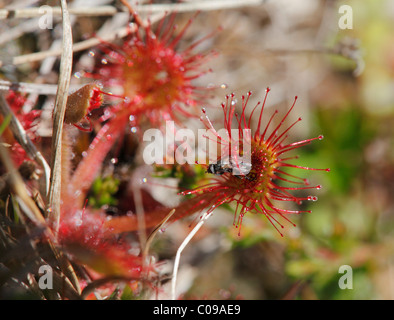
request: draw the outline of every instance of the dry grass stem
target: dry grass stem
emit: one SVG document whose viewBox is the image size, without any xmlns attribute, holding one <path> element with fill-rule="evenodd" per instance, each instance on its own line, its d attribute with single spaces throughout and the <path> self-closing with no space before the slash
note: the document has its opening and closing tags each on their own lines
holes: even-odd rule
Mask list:
<svg viewBox="0 0 394 320">
<path fill-rule="evenodd" d="M 241 1 L 237 0 L 218 0 L 214 1 L 197 1 L 185 3 L 173 4 L 162 4 L 140 5 L 135 5 L 135 11 L 140 13 L 175 12 L 181 12 L 204 11 L 228 9 L 250 6 L 254 6 L 262 4 L 266 0 L 245 0 Z M 112 16 L 122 11 L 113 6 L 105 5 L 107 6 L 89 7 L 81 7 L 69 8 L 68 11 L 70 15 L 87 17 L 102 16 Z M 6 9 L 0 9 L 0 20 L 16 18 L 35 18 L 43 16 L 45 12 L 41 7 L 36 7 L 34 8 Z M 54 16 L 62 16 L 62 12 L 61 7 L 51 7 L 51 14 Z M 129 7 L 126 1 L 122 1 L 127 8 L 123 11 L 128 11 Z"/>
<path fill-rule="evenodd" d="M 208 219 L 212 214 L 213 213 L 206 213 L 208 212 L 204 213 L 200 220 L 187 236 L 178 249 L 175 257 L 173 271 L 171 287 L 171 298 L 172 300 L 176 300 L 176 287 L 177 277 L 179 266 L 179 265 L 181 254 L 187 245 L 191 240 L 194 236 Z"/>
<path fill-rule="evenodd" d="M 51 156 L 51 182 L 49 192 L 49 200 L 48 207 L 55 225 L 55 231 L 57 231 L 60 217 L 61 177 L 62 172 L 61 159 L 62 148 L 61 141 L 65 111 L 66 107 L 70 81 L 72 65 L 72 34 L 69 16 L 67 9 L 67 4 L 65 0 L 61 0 L 63 16 L 62 25 L 63 23 L 63 52 L 62 52 L 57 94 L 56 96 L 53 118 L 52 158 Z"/>
</svg>

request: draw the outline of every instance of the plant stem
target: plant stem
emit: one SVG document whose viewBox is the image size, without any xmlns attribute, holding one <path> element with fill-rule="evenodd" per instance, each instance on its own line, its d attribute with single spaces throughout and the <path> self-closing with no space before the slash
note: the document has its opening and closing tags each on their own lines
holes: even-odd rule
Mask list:
<svg viewBox="0 0 394 320">
<path fill-rule="evenodd" d="M 198 231 L 209 217 L 211 216 L 212 212 L 209 213 L 205 212 L 201 218 L 201 219 L 188 235 L 182 243 L 178 249 L 176 255 L 174 263 L 174 266 L 172 280 L 172 284 L 171 299 L 174 300 L 176 299 L 176 289 L 177 273 L 178 273 L 180 257 L 182 252 L 193 237 Z"/>
<path fill-rule="evenodd" d="M 54 110 L 53 129 L 51 175 L 51 183 L 49 193 L 49 208 L 51 212 L 51 218 L 54 223 L 55 234 L 58 230 L 60 215 L 61 191 L 61 184 L 62 168 L 61 164 L 62 160 L 62 144 L 61 142 L 64 118 L 68 95 L 71 74 L 72 62 L 72 34 L 71 27 L 66 0 L 60 0 L 63 16 L 62 22 L 63 26 L 63 47 L 58 84 L 58 89 L 56 97 Z"/>
</svg>

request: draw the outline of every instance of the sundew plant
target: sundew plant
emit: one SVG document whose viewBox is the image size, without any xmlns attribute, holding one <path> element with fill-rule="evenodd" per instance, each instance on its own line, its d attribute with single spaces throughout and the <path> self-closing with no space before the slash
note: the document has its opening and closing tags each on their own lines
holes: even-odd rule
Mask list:
<svg viewBox="0 0 394 320">
<path fill-rule="evenodd" d="M 364 179 L 374 176 L 367 163 L 383 166 L 388 178 L 393 162 L 380 163 L 390 138 L 381 139 L 384 129 L 365 125 L 364 116 L 374 113 L 361 100 L 368 95 L 368 68 L 356 41 L 365 35 L 353 31 L 351 5 L 342 7 L 338 0 L 329 5 L 324 1 L 220 1 L 103 1 L 99 3 L 63 0 L 56 2 L 33 1 L 27 9 L 25 1 L 0 1 L 0 150 L 0 298 L 57 300 L 266 299 L 362 298 L 374 296 L 379 291 L 367 276 L 367 249 L 355 249 L 360 238 L 369 243 L 380 238 L 372 232 L 378 217 L 377 209 L 390 207 L 388 197 L 378 206 L 364 205 Z M 363 293 L 345 291 L 350 282 L 339 281 L 338 268 L 349 265 L 364 288 Z M 353 250 L 358 257 L 349 258 L 348 250 Z M 380 114 L 393 115 L 382 106 Z M 360 218 L 355 215 L 352 208 L 360 208 Z M 351 93 L 359 92 L 357 103 Z M 393 56 L 387 48 L 388 62 Z"/>
</svg>

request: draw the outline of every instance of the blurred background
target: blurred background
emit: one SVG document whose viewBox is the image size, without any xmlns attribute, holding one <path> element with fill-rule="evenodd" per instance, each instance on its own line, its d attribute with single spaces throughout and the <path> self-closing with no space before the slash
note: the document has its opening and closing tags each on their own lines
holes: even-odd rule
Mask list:
<svg viewBox="0 0 394 320">
<path fill-rule="evenodd" d="M 285 110 L 291 105 L 295 94 L 299 97 L 292 117 L 302 116 L 303 121 L 292 130 L 295 140 L 324 134 L 323 140 L 297 150 L 302 165 L 319 168 L 332 168 L 330 173 L 313 172 L 308 176 L 312 183 L 322 184 L 323 188 L 315 193 L 320 200 L 305 205 L 312 213 L 290 218 L 298 227 L 286 226 L 284 239 L 280 238 L 269 224 L 249 215 L 245 218 L 241 239 L 229 230 L 224 231 L 230 243 L 228 251 L 208 258 L 197 267 L 205 269 L 194 282 L 191 292 L 200 295 L 218 287 L 227 288 L 226 294 L 241 294 L 244 298 L 357 299 L 394 299 L 393 239 L 394 203 L 394 133 L 393 129 L 394 113 L 394 1 L 290 1 L 268 1 L 262 6 L 247 9 L 209 14 L 210 18 L 224 26 L 218 45 L 222 60 L 214 65 L 215 75 L 221 77 L 231 90 L 241 94 L 252 89 L 255 101 L 263 99 L 265 87 L 272 88 L 266 105 Z M 338 282 L 342 275 L 339 271 L 340 265 L 350 265 L 353 271 L 353 289 L 339 289 Z M 349 5 L 353 14 L 352 29 L 341 29 L 338 23 L 343 14 L 339 13 L 341 5 Z"/>
<path fill-rule="evenodd" d="M 394 291 L 394 31 L 394 0 L 339 1 L 329 0 L 268 0 L 259 5 L 235 9 L 203 11 L 199 14 L 185 36 L 185 41 L 207 34 L 220 25 L 224 29 L 204 44 L 207 49 L 215 49 L 220 54 L 209 62 L 212 72 L 198 80 L 200 84 L 226 84 L 227 88 L 218 90 L 209 104 L 217 107 L 227 93 L 234 92 L 239 96 L 252 90 L 250 106 L 263 99 L 266 87 L 272 88 L 266 103 L 268 114 L 276 109 L 283 112 L 291 106 L 296 95 L 299 99 L 291 116 L 294 121 L 300 116 L 304 120 L 292 129 L 291 140 L 296 141 L 321 135 L 325 138 L 295 151 L 300 157 L 296 164 L 319 168 L 331 168 L 330 172 L 307 172 L 311 184 L 321 184 L 323 188 L 312 193 L 318 197 L 318 202 L 303 203 L 302 208 L 313 213 L 289 217 L 297 226 L 286 223 L 282 239 L 265 217 L 249 214 L 244 217 L 241 236 L 232 225 L 233 215 L 230 208 L 219 209 L 195 237 L 183 253 L 179 272 L 178 289 L 186 299 L 394 299 Z M 25 30 L 20 36 L 0 42 L 0 57 L 14 56 L 55 47 L 61 36 L 58 25 L 51 31 Z M 55 84 L 58 59 L 51 58 L 31 64 L 2 68 L 0 75 L 10 81 Z M 171 225 L 156 239 L 152 249 L 160 260 L 172 260 L 178 247 L 190 230 L 188 222 L 181 221 Z M 100 18 L 81 17 L 73 20 L 74 41 L 83 40 L 85 35 L 101 29 L 104 23 L 114 23 L 114 17 Z M 341 289 L 338 284 L 341 276 L 339 269 L 344 264 L 352 267 L 353 289 Z M 2 22 L 0 39 L 21 22 L 11 21 Z M 76 54 L 73 72 L 79 72 L 79 63 L 87 53 Z M 54 104 L 50 97 L 40 99 L 43 110 Z M 180 24 L 185 23 L 192 13 L 180 13 L 177 17 Z M 341 21 L 350 29 L 342 29 L 339 22 L 345 14 L 351 14 L 352 20 Z M 40 130 L 43 138 L 51 136 L 45 126 Z M 0 8 L 9 5 L 11 1 L 0 1 Z M 347 5 L 347 12 L 339 13 L 339 7 Z M 36 6 L 45 3 L 41 1 L 29 1 Z M 96 1 L 102 4 L 114 4 L 110 1 Z M 54 5 L 58 3 L 49 1 L 44 4 Z M 172 272 L 164 265 L 164 272 Z M 69 1 L 71 6 L 79 1 Z M 164 284 L 162 295 L 166 297 Z"/>
</svg>

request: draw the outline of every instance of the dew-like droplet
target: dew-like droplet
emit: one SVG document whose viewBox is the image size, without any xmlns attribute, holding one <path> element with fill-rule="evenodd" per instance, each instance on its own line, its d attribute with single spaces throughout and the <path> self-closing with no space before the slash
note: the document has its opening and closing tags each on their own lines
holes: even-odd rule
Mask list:
<svg viewBox="0 0 394 320">
<path fill-rule="evenodd" d="M 136 127 L 132 127 L 131 130 L 132 133 L 136 133 L 138 130 L 138 128 Z"/>
<path fill-rule="evenodd" d="M 85 151 L 83 151 L 81 155 L 83 156 L 81 157 L 86 157 L 87 156 L 87 152 Z"/>
<path fill-rule="evenodd" d="M 80 227 L 83 223 L 82 219 L 78 218 L 75 220 L 75 226 Z"/>
<path fill-rule="evenodd" d="M 103 58 L 101 61 L 102 64 L 107 64 L 108 63 L 107 59 Z"/>
<path fill-rule="evenodd" d="M 110 110 L 106 109 L 104 111 L 104 116 L 107 117 L 111 116 L 111 114 Z"/>
<path fill-rule="evenodd" d="M 117 164 L 118 162 L 118 158 L 111 158 L 110 162 L 113 164 Z"/>
</svg>

